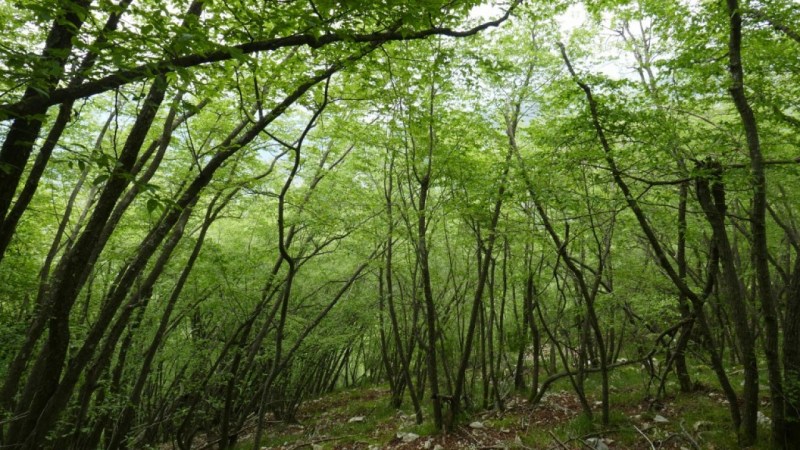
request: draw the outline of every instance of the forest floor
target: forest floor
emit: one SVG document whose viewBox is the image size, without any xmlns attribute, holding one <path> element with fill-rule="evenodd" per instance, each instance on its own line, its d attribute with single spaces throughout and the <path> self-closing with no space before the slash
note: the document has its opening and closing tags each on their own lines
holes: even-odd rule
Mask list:
<svg viewBox="0 0 800 450">
<path fill-rule="evenodd" d="M 456 429 L 446 434 L 436 433 L 430 420 L 430 411 L 426 411 L 426 421 L 421 425 L 415 424 L 408 400 L 399 411 L 389 406 L 389 390 L 382 387 L 370 387 L 341 390 L 321 398 L 304 402 L 297 414 L 298 424 L 271 422 L 267 426 L 261 448 L 273 450 L 384 449 L 561 449 L 737 449 L 735 434 L 730 424 L 727 402 L 719 391 L 702 386 L 693 394 L 681 394 L 673 387 L 657 409 L 652 408 L 641 384 L 620 383 L 619 377 L 616 384 L 612 384 L 612 408 L 610 426 L 600 427 L 600 397 L 588 396 L 593 409 L 593 420 L 582 414 L 578 399 L 566 384 L 554 386 L 538 405 L 531 407 L 523 395 L 509 395 L 502 411 L 496 409 L 476 412 Z M 768 428 L 761 424 L 759 444 L 755 448 L 769 448 L 766 439 Z M 252 449 L 251 436 L 243 436 L 237 450 Z"/>
</svg>

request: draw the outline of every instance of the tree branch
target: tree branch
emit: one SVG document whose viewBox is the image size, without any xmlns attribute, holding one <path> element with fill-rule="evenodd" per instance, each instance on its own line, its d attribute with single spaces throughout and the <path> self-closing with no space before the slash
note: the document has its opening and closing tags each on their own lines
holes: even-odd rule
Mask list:
<svg viewBox="0 0 800 450">
<path fill-rule="evenodd" d="M 38 113 L 50 106 L 95 95 L 135 82 L 183 69 L 232 59 L 253 53 L 274 51 L 282 48 L 306 46 L 315 49 L 341 42 L 382 44 L 393 41 L 421 40 L 431 36 L 467 37 L 489 28 L 501 25 L 522 0 L 516 0 L 508 10 L 499 18 L 465 30 L 456 30 L 449 27 L 434 27 L 417 31 L 401 30 L 401 22 L 384 31 L 362 34 L 350 34 L 345 29 L 316 36 L 306 33 L 224 47 L 210 52 L 186 55 L 167 60 L 143 64 L 132 68 L 119 70 L 102 78 L 86 82 L 79 85 L 55 90 L 46 98 L 37 97 L 24 99 L 14 103 L 0 105 L 0 121 Z"/>
</svg>

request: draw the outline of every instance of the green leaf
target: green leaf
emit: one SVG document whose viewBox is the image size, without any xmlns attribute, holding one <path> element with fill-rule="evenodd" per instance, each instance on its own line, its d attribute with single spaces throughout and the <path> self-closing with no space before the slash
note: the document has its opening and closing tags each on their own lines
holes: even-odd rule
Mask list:
<svg viewBox="0 0 800 450">
<path fill-rule="evenodd" d="M 97 186 L 101 184 L 106 181 L 109 177 L 109 175 L 107 174 L 101 174 L 93 180 L 92 184 L 93 186 Z"/>
<path fill-rule="evenodd" d="M 160 205 L 159 201 L 155 198 L 149 198 L 146 203 L 146 207 L 148 211 L 148 213 L 153 213 Z"/>
</svg>

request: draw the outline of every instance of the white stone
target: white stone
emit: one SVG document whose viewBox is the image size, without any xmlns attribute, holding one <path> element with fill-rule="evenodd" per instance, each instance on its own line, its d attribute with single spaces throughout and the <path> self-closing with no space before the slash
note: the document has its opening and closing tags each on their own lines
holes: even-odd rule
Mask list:
<svg viewBox="0 0 800 450">
<path fill-rule="evenodd" d="M 363 416 L 354 416 L 348 420 L 348 423 L 361 423 L 365 422 L 365 417 Z"/>
<path fill-rule="evenodd" d="M 470 428 L 477 429 L 484 429 L 485 427 L 483 423 L 478 421 L 476 421 L 469 424 Z"/>
<path fill-rule="evenodd" d="M 595 450 L 609 450 L 609 448 L 602 439 L 598 438 L 588 438 L 585 442 L 589 447 Z"/>
<path fill-rule="evenodd" d="M 397 438 L 401 439 L 403 443 L 408 443 L 413 442 L 419 438 L 419 435 L 416 434 L 411 432 L 400 432 L 398 433 L 397 434 Z"/>
<path fill-rule="evenodd" d="M 656 415 L 653 420 L 656 423 L 668 423 L 669 421 L 668 419 L 663 416 L 659 415 Z"/>
<path fill-rule="evenodd" d="M 768 426 L 771 425 L 771 419 L 765 415 L 760 411 L 758 411 L 757 416 L 757 423 L 764 426 Z"/>
<path fill-rule="evenodd" d="M 441 445 L 437 444 L 436 444 L 433 449 L 434 450 L 444 450 L 444 449 Z"/>
</svg>

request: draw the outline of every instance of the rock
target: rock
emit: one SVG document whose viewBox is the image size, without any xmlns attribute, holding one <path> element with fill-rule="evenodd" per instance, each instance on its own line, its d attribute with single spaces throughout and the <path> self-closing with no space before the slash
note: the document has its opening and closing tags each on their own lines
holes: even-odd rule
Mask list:
<svg viewBox="0 0 800 450">
<path fill-rule="evenodd" d="M 654 419 L 652 420 L 656 423 L 659 423 L 663 424 L 664 423 L 669 423 L 669 420 L 663 416 L 659 415 L 655 415 Z"/>
<path fill-rule="evenodd" d="M 602 439 L 598 438 L 589 438 L 585 440 L 586 445 L 595 450 L 609 450 L 609 448 Z"/>
<path fill-rule="evenodd" d="M 426 450 L 430 450 L 433 444 L 432 440 L 430 439 L 427 439 L 423 445 L 423 448 Z"/>
<path fill-rule="evenodd" d="M 484 429 L 486 428 L 482 422 L 476 421 L 469 424 L 470 428 L 475 429 Z"/>
<path fill-rule="evenodd" d="M 400 438 L 402 442 L 407 443 L 413 442 L 419 438 L 419 435 L 416 434 L 411 432 L 398 432 L 396 436 L 399 440 Z"/>
<path fill-rule="evenodd" d="M 514 438 L 515 445 L 522 447 L 524 446 L 524 444 L 519 435 L 515 435 L 515 440 Z"/>
<path fill-rule="evenodd" d="M 693 424 L 693 429 L 696 433 L 697 432 L 702 428 L 711 426 L 714 423 L 707 421 L 700 420 L 702 421 L 698 421 Z"/>
<path fill-rule="evenodd" d="M 361 423 L 365 422 L 365 417 L 363 416 L 354 416 L 348 420 L 348 423 Z"/>
<path fill-rule="evenodd" d="M 771 424 L 771 419 L 760 411 L 758 411 L 757 416 L 757 422 L 759 425 L 766 426 L 770 426 Z"/>
<path fill-rule="evenodd" d="M 436 444 L 433 449 L 434 450 L 444 450 L 444 449 L 441 445 L 437 444 Z"/>
</svg>

